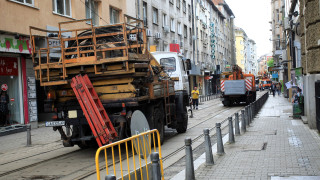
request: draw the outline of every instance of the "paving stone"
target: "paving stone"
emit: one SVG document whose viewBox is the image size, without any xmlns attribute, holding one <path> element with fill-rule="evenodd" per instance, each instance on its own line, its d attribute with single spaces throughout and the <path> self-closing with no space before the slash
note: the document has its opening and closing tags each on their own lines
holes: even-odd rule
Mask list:
<svg viewBox="0 0 320 180">
<path fill-rule="evenodd" d="M 278 176 L 284 177 L 297 176 L 320 176 L 320 139 L 319 134 L 309 128 L 299 120 L 292 119 L 292 104 L 282 97 L 274 97 L 270 96 L 268 100 L 257 117 L 256 117 L 246 133 L 236 137 L 236 144 L 225 144 L 225 155 L 215 160 L 216 165 L 209 167 L 200 166 L 196 171 L 196 174 L 202 174 L 200 179 L 226 179 L 269 179 Z M 259 150 L 260 143 L 267 143 L 265 150 Z M 203 176 L 204 173 L 209 176 Z"/>
</svg>

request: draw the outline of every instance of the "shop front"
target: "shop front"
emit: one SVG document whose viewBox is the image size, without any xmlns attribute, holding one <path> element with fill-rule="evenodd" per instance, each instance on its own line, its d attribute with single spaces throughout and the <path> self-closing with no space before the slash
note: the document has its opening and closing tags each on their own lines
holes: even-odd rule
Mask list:
<svg viewBox="0 0 320 180">
<path fill-rule="evenodd" d="M 10 34 L 0 34 L 0 84 L 1 88 L 0 109 L 1 112 L 0 121 L 1 126 L 15 126 L 20 125 L 27 124 L 31 122 L 37 122 L 37 111 L 35 101 L 36 103 L 35 84 L 35 80 L 32 67 L 32 61 L 29 57 L 31 52 L 29 39 L 27 37 L 8 35 Z"/>
</svg>

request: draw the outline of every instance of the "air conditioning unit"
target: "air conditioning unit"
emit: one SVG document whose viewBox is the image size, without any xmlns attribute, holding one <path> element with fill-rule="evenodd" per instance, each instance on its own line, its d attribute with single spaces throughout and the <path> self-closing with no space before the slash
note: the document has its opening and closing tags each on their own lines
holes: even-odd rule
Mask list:
<svg viewBox="0 0 320 180">
<path fill-rule="evenodd" d="M 285 17 L 284 20 L 284 29 L 286 30 L 290 30 L 291 26 L 290 28 L 290 22 L 288 17 Z"/>
<path fill-rule="evenodd" d="M 179 45 L 181 46 L 179 47 L 184 47 L 184 42 L 182 40 Z"/>
<path fill-rule="evenodd" d="M 149 29 L 147 29 L 146 32 L 147 37 L 151 37 L 152 35 L 151 30 Z"/>
<path fill-rule="evenodd" d="M 164 26 L 164 31 L 165 33 L 169 33 L 170 31 L 170 27 L 168 26 Z"/>
<path fill-rule="evenodd" d="M 161 39 L 161 34 L 162 33 L 159 32 L 155 33 L 155 39 Z"/>
<path fill-rule="evenodd" d="M 177 39 L 173 39 L 172 42 L 174 44 L 178 44 L 178 40 Z"/>
</svg>

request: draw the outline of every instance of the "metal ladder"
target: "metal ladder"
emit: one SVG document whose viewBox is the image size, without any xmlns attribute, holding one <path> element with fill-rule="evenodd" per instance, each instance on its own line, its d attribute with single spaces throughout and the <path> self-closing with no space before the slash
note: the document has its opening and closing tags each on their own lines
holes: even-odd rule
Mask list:
<svg viewBox="0 0 320 180">
<path fill-rule="evenodd" d="M 165 108 L 166 120 L 167 124 L 170 124 L 171 122 L 171 110 L 170 97 L 169 86 L 169 82 L 167 81 L 164 85 L 164 94 Z"/>
<path fill-rule="evenodd" d="M 92 84 L 87 75 L 82 76 L 78 75 L 72 78 L 71 82 L 71 86 L 83 111 L 84 114 L 90 127 L 97 142 L 100 147 L 113 141 L 113 139 L 117 137 L 117 134 L 98 96 L 94 89 Z"/>
</svg>

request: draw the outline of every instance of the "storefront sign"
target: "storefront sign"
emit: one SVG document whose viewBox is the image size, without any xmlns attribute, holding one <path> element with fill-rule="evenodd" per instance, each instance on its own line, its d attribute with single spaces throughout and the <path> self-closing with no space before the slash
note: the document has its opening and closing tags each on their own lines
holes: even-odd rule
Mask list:
<svg viewBox="0 0 320 180">
<path fill-rule="evenodd" d="M 1 87 L 2 92 L 3 91 L 7 91 L 8 89 L 8 88 L 7 84 L 2 84 Z"/>
<path fill-rule="evenodd" d="M 170 52 L 175 52 L 180 53 L 180 49 L 179 44 L 170 44 Z"/>
<path fill-rule="evenodd" d="M 18 63 L 17 58 L 9 57 L 0 57 L 0 76 L 18 76 Z"/>
<path fill-rule="evenodd" d="M 31 46 L 30 39 L 25 37 L 19 36 L 18 40 L 17 38 L 16 40 L 15 36 L 9 35 L 0 35 L 0 52 L 20 53 L 25 54 L 31 54 Z"/>
<path fill-rule="evenodd" d="M 211 39 L 210 43 L 211 49 L 211 59 L 215 59 L 215 35 L 214 28 L 214 24 L 212 21 L 210 24 L 210 35 Z"/>
<path fill-rule="evenodd" d="M 11 98 L 10 101 L 13 102 L 16 100 L 13 98 Z"/>
</svg>

